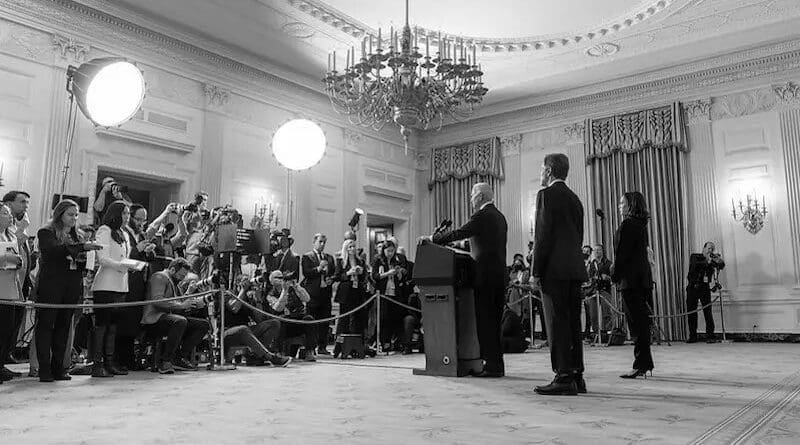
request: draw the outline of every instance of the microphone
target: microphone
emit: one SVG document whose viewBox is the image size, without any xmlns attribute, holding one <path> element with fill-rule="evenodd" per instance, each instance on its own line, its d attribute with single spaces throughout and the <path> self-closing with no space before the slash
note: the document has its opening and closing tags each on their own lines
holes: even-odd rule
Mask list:
<svg viewBox="0 0 800 445">
<path fill-rule="evenodd" d="M 443 219 L 440 223 L 434 230 L 433 235 L 434 236 L 440 233 L 444 230 L 452 225 L 452 221 L 448 219 Z"/>
<path fill-rule="evenodd" d="M 595 212 L 598 217 L 602 219 L 606 218 L 605 217 L 604 211 L 602 209 L 598 208 Z"/>
</svg>

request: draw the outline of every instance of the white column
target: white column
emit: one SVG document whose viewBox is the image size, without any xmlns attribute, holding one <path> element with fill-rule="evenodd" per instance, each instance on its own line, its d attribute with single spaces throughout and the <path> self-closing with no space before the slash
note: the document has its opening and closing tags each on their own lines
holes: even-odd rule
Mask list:
<svg viewBox="0 0 800 445">
<path fill-rule="evenodd" d="M 567 155 L 570 163 L 570 169 L 567 180 L 567 184 L 578 196 L 584 208 L 584 238 L 583 243 L 588 244 L 600 242 L 596 237 L 593 223 L 595 211 L 590 198 L 585 151 L 584 148 L 585 123 L 579 122 L 563 128 L 563 135 L 565 139 L 567 151 Z"/>
<path fill-rule="evenodd" d="M 519 253 L 526 254 L 527 242 L 529 234 L 527 225 L 525 207 L 526 203 L 523 194 L 522 167 L 521 157 L 522 133 L 500 137 L 501 150 L 503 158 L 505 177 L 501 188 L 499 210 L 505 215 L 508 226 L 507 255 L 507 264 L 510 264 L 514 254 Z"/>
<path fill-rule="evenodd" d="M 800 87 L 792 83 L 788 83 L 774 88 L 776 94 L 783 107 L 779 115 L 783 150 L 783 162 L 785 170 L 788 209 L 793 260 L 794 280 L 795 286 L 800 286 Z"/>
<path fill-rule="evenodd" d="M 717 181 L 715 171 L 716 162 L 713 148 L 712 131 L 710 116 L 711 99 L 702 99 L 696 101 L 685 103 L 684 108 L 687 127 L 689 155 L 688 160 L 688 173 L 690 177 L 688 198 L 690 202 L 688 206 L 689 228 L 689 252 L 698 251 L 706 241 L 714 241 L 719 247 L 722 243 L 719 219 L 717 209 Z"/>
</svg>

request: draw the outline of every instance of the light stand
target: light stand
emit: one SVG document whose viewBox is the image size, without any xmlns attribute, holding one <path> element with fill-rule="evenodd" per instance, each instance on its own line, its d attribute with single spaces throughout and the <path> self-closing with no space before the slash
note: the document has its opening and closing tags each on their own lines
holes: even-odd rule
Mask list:
<svg viewBox="0 0 800 445">
<path fill-rule="evenodd" d="M 723 301 L 722 288 L 718 280 L 719 269 L 715 269 L 714 274 L 714 279 L 715 287 L 717 287 L 717 293 L 719 297 L 720 307 L 720 320 L 722 332 L 722 342 L 727 344 L 732 343 L 732 340 L 728 340 L 726 336 L 726 331 L 724 319 L 724 305 Z"/>
</svg>

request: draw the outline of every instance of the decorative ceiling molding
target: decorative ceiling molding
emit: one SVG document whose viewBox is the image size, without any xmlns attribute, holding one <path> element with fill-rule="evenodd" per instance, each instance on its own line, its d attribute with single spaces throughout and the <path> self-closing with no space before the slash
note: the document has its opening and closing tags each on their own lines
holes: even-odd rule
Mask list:
<svg viewBox="0 0 800 445">
<path fill-rule="evenodd" d="M 736 84 L 752 85 L 760 81 L 767 83 L 774 82 L 776 77 L 788 79 L 800 77 L 800 39 L 746 52 L 762 53 L 790 47 L 789 51 L 701 70 L 648 82 L 631 83 L 632 77 L 619 80 L 628 82 L 626 86 L 532 106 L 518 110 L 509 111 L 446 126 L 439 132 L 426 132 L 421 142 L 423 147 L 435 147 L 447 144 L 456 144 L 500 134 L 518 132 L 529 132 L 533 126 L 540 128 L 563 125 L 575 120 L 615 112 L 625 111 L 648 105 L 667 103 L 671 101 L 720 94 L 733 89 Z M 688 64 L 680 69 L 687 71 L 698 64 Z"/>
<path fill-rule="evenodd" d="M 281 26 L 281 30 L 288 35 L 295 38 L 300 39 L 308 39 L 313 37 L 316 32 L 313 28 L 306 24 L 301 22 L 290 22 Z"/>
<path fill-rule="evenodd" d="M 503 37 L 469 36 L 449 34 L 444 30 L 435 30 L 415 26 L 423 43 L 430 37 L 430 45 L 438 45 L 438 37 L 440 31 L 442 37 L 450 40 L 458 38 L 475 45 L 480 52 L 509 52 L 545 50 L 593 41 L 629 28 L 661 14 L 664 10 L 677 9 L 695 0 L 645 0 L 635 9 L 595 27 L 585 31 L 513 38 Z M 377 35 L 377 30 L 329 5 L 322 0 L 285 0 L 291 5 L 301 11 L 355 38 L 362 38 L 365 34 L 373 36 Z"/>
<path fill-rule="evenodd" d="M 218 86 L 210 84 L 204 84 L 204 92 L 206 99 L 206 104 L 211 107 L 216 107 L 220 108 L 225 106 L 229 102 L 230 98 L 231 92 Z"/>
<path fill-rule="evenodd" d="M 710 97 L 704 99 L 700 99 L 683 103 L 685 121 L 687 125 L 693 125 L 707 123 L 710 121 L 711 101 Z"/>
</svg>

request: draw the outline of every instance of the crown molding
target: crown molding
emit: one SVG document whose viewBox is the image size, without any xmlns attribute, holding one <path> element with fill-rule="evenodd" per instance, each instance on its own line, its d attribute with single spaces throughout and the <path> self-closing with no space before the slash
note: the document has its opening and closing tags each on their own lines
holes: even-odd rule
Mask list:
<svg viewBox="0 0 800 445">
<path fill-rule="evenodd" d="M 227 47 L 174 31 L 165 34 L 152 29 L 159 26 L 143 16 L 124 12 L 117 6 L 97 0 L 23 0 L 5 0 L 0 3 L 0 15 L 4 19 L 46 34 L 51 40 L 53 35 L 68 36 L 65 46 L 71 52 L 70 42 L 88 42 L 92 51 L 125 56 L 173 75 L 199 83 L 201 92 L 205 84 L 211 84 L 233 96 L 237 95 L 256 102 L 270 105 L 292 113 L 300 113 L 329 124 L 343 128 L 351 126 L 346 117 L 323 111 L 330 110 L 330 102 L 319 85 L 320 91 L 294 81 L 302 78 L 294 74 L 287 74 L 291 81 L 270 72 L 272 67 L 251 57 L 245 63 L 239 60 L 248 57 Z M 404 145 L 401 137 L 392 126 L 371 134 L 374 138 L 402 149 Z M 141 24 L 103 12 L 112 7 L 117 12 Z M 413 148 L 418 147 L 418 136 L 410 140 Z M 59 44 L 54 44 L 48 51 L 60 50 Z M 94 8 L 86 4 L 98 6 L 105 10 Z"/>
<path fill-rule="evenodd" d="M 585 118 L 626 111 L 649 105 L 668 103 L 678 100 L 692 100 L 794 79 L 800 76 L 800 40 L 793 40 L 717 58 L 696 62 L 652 73 L 647 76 L 633 76 L 594 86 L 591 89 L 600 91 L 539 104 L 524 108 L 473 119 L 467 122 L 447 125 L 438 132 L 430 131 L 423 134 L 422 147 L 435 147 L 445 144 L 455 144 L 502 134 L 529 132 L 533 129 L 565 125 Z M 727 59 L 736 61 L 727 65 L 705 68 Z M 641 77 L 662 77 L 656 80 L 642 82 Z M 746 59 L 747 55 L 765 54 L 769 55 Z M 678 70 L 684 74 L 664 77 Z M 613 87 L 620 84 L 624 86 L 602 90 L 606 86 Z M 586 88 L 577 91 L 586 93 Z"/>
</svg>

